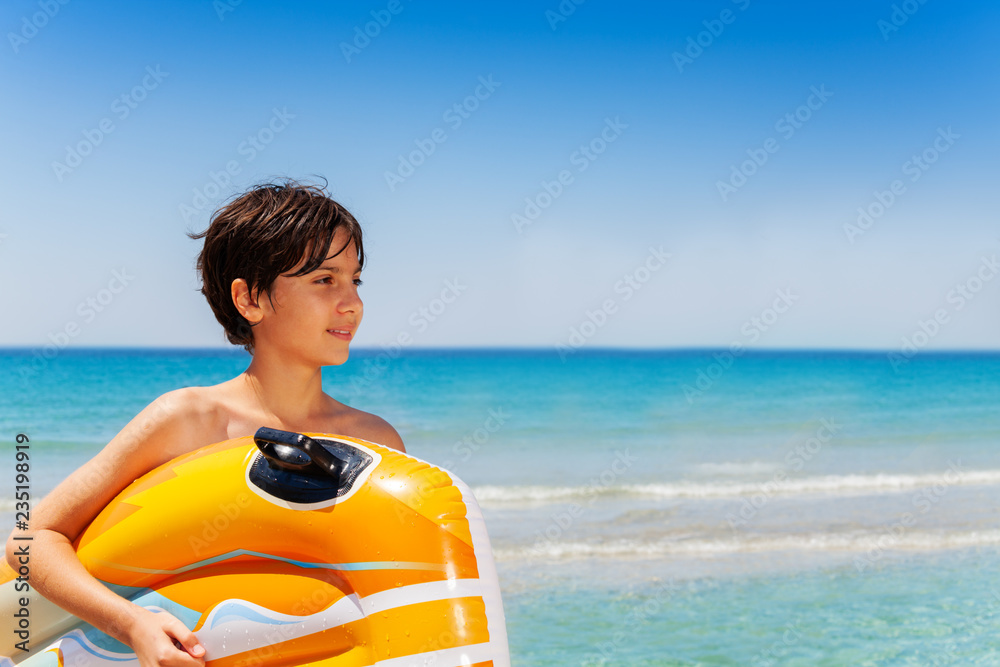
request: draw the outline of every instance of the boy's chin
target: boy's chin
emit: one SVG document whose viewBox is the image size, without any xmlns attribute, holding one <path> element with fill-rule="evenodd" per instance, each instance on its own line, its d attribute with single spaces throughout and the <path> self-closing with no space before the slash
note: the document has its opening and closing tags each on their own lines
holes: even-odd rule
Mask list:
<svg viewBox="0 0 1000 667">
<path fill-rule="evenodd" d="M 332 354 L 326 356 L 321 365 L 326 366 L 333 366 L 345 364 L 349 357 L 349 350 L 345 349 L 341 352 Z"/>
</svg>

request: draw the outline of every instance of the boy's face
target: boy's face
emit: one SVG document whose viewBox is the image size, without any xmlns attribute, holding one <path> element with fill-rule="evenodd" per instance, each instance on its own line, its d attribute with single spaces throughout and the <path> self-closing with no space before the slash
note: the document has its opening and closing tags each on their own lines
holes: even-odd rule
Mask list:
<svg viewBox="0 0 1000 667">
<path fill-rule="evenodd" d="M 289 277 L 305 264 L 305 257 L 291 270 L 276 279 L 272 291 L 273 308 L 266 295 L 261 295 L 257 303 L 263 316 L 259 324 L 254 327 L 255 351 L 279 352 L 281 356 L 298 356 L 308 363 L 319 366 L 343 364 L 347 359 L 349 344 L 355 334 L 363 316 L 363 305 L 358 293 L 359 271 L 357 249 L 353 242 L 335 257 L 330 257 L 343 247 L 349 237 L 346 230 L 340 229 L 336 234 L 327 253 L 327 259 L 313 272 L 301 276 Z"/>
</svg>

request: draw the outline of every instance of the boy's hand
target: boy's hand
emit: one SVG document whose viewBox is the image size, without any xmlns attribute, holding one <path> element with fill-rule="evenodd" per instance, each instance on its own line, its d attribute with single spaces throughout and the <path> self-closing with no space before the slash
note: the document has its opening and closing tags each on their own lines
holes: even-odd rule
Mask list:
<svg viewBox="0 0 1000 667">
<path fill-rule="evenodd" d="M 179 619 L 165 612 L 154 613 L 142 608 L 140 613 L 136 616 L 128 632 L 129 643 L 135 652 L 141 667 L 203 667 L 205 663 L 205 650 L 196 637 Z"/>
</svg>

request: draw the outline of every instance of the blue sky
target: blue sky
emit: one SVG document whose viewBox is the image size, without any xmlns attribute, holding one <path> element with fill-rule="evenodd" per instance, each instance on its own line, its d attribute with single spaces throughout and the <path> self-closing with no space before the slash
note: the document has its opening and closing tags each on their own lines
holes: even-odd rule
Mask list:
<svg viewBox="0 0 1000 667">
<path fill-rule="evenodd" d="M 366 230 L 365 318 L 354 344 L 374 348 L 409 333 L 413 346 L 727 346 L 895 349 L 914 339 L 918 349 L 1000 348 L 996 172 L 1000 6 L 986 2 L 770 2 L 563 3 L 564 17 L 558 1 L 485 5 L 453 2 L 258 2 L 94 3 L 6 2 L 0 12 L 1 143 L 0 257 L 9 316 L 0 319 L 0 345 L 39 347 L 54 339 L 75 346 L 228 346 L 198 288 L 193 265 L 199 245 L 184 232 L 203 229 L 214 207 L 250 184 L 273 177 L 326 177 L 332 195 L 356 214 Z M 400 160 L 421 164 L 399 173 Z"/>
</svg>

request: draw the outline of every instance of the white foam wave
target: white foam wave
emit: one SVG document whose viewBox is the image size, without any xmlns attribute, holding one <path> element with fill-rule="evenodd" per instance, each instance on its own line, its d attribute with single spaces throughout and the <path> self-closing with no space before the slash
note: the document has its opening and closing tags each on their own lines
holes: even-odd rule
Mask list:
<svg viewBox="0 0 1000 667">
<path fill-rule="evenodd" d="M 789 535 L 681 539 L 647 542 L 636 540 L 618 540 L 601 543 L 541 541 L 531 545 L 495 549 L 495 557 L 502 561 L 526 560 L 540 558 L 561 559 L 606 558 L 653 558 L 671 556 L 683 557 L 788 551 L 811 552 L 858 552 L 873 560 L 884 553 L 894 551 L 927 551 L 984 546 L 1000 546 L 1000 530 L 956 532 L 912 532 L 899 534 L 886 530 L 878 532 L 828 533 L 813 533 Z"/>
<path fill-rule="evenodd" d="M 481 486 L 474 489 L 477 500 L 483 504 L 574 502 L 593 500 L 599 497 L 641 497 L 671 499 L 734 499 L 762 494 L 769 496 L 822 495 L 846 496 L 892 493 L 940 485 L 947 486 L 1000 485 L 1000 470 L 963 471 L 956 468 L 944 473 L 916 474 L 826 475 L 782 480 L 701 482 L 685 481 L 662 483 L 619 485 L 603 485 L 599 483 L 579 486 Z"/>
<path fill-rule="evenodd" d="M 779 463 L 771 462 L 771 463 L 756 461 L 742 462 L 702 463 L 693 467 L 700 474 L 722 476 L 735 476 L 751 474 L 764 474 L 773 473 L 781 467 Z"/>
</svg>

